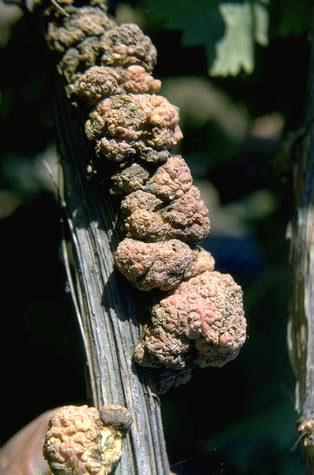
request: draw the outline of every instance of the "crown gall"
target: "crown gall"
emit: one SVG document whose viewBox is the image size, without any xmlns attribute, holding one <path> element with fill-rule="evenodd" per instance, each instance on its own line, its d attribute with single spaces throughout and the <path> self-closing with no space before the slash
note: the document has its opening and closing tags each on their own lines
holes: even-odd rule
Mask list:
<svg viewBox="0 0 314 475">
<path fill-rule="evenodd" d="M 89 113 L 85 126 L 85 135 L 92 144 L 95 154 L 93 165 L 103 184 L 102 172 L 109 173 L 109 193 L 124 196 L 121 202 L 121 229 L 126 237 L 119 245 L 114 256 L 117 268 L 135 287 L 147 291 L 155 289 L 168 293 L 151 310 L 151 324 L 146 327 L 141 341 L 134 351 L 134 360 L 143 366 L 162 367 L 178 376 L 178 371 L 191 372 L 191 366 L 221 366 L 235 357 L 244 342 L 246 325 L 243 313 L 241 289 L 230 276 L 214 271 L 214 258 L 206 251 L 194 245 L 211 231 L 208 212 L 198 190 L 193 184 L 190 169 L 182 156 L 170 154 L 182 137 L 179 125 L 179 109 L 157 94 L 162 84 L 151 75 L 157 57 L 156 50 L 151 41 L 136 25 L 128 24 L 117 26 L 107 15 L 102 0 L 93 0 L 85 7 L 75 0 L 60 0 L 60 10 L 46 0 L 44 12 L 51 20 L 47 37 L 51 48 L 61 55 L 57 68 L 67 82 L 67 93 L 75 105 L 84 107 Z M 123 432 L 123 427 L 128 427 L 128 418 L 118 424 L 114 410 L 101 413 L 100 423 L 107 422 L 106 433 L 100 440 L 111 440 L 111 429 Z"/>
<path fill-rule="evenodd" d="M 98 7 L 87 6 L 79 8 L 71 7 L 68 10 L 69 15 L 60 17 L 60 22 L 50 22 L 49 25 L 47 37 L 48 43 L 52 49 L 59 53 L 64 53 L 66 49 L 74 45 L 83 39 L 89 36 L 100 36 L 107 30 L 115 27 L 115 22 L 111 21 L 104 10 Z"/>
<path fill-rule="evenodd" d="M 169 151 L 183 137 L 178 124 L 179 118 L 178 109 L 161 96 L 145 94 L 130 94 L 126 95 L 116 95 L 101 101 L 93 112 L 91 112 L 85 126 L 86 137 L 90 140 L 97 140 L 97 152 L 107 160 L 121 161 L 135 155 L 144 160 L 153 162 L 164 161 L 169 155 Z"/>
<path fill-rule="evenodd" d="M 127 67 L 133 65 L 141 65 L 146 71 L 151 72 L 156 64 L 157 56 L 156 49 L 149 38 L 145 35 L 137 25 L 133 24 L 122 24 L 121 26 L 117 26 L 111 30 L 106 32 L 101 38 L 100 45 L 100 50 L 102 51 L 101 64 L 116 67 Z"/>
<path fill-rule="evenodd" d="M 175 155 L 169 157 L 165 163 L 157 168 L 156 172 L 148 171 L 142 164 L 134 163 L 118 172 L 111 177 L 111 184 L 110 193 L 115 194 L 128 194 L 134 191 L 141 190 L 153 194 L 162 200 L 168 202 L 180 197 L 192 187 L 192 178 L 190 170 L 184 159 L 180 156 Z"/>
<path fill-rule="evenodd" d="M 113 95 L 122 93 L 123 91 L 120 85 L 120 76 L 119 72 L 112 68 L 99 66 L 94 66 L 78 77 L 78 79 L 73 84 L 69 86 L 71 97 L 76 98 L 80 102 L 90 108 L 94 107 L 102 99 Z"/>
<path fill-rule="evenodd" d="M 200 196 L 199 190 L 193 185 L 183 196 L 173 201 L 161 211 L 164 222 L 165 221 L 169 224 L 170 234 L 184 240 L 196 241 L 202 239 L 207 236 L 210 230 L 210 223 L 208 214 L 208 210 Z"/>
<path fill-rule="evenodd" d="M 212 255 L 208 251 L 198 246 L 193 251 L 193 261 L 191 267 L 186 271 L 184 276 L 185 280 L 187 280 L 200 274 L 206 271 L 213 271 L 215 267 L 215 261 Z"/>
<path fill-rule="evenodd" d="M 192 178 L 190 169 L 184 159 L 180 156 L 175 155 L 170 157 L 169 158 L 164 165 L 160 166 L 152 177 L 147 182 L 144 190 L 153 194 L 166 201 L 170 201 L 180 197 L 192 187 Z"/>
<path fill-rule="evenodd" d="M 199 191 L 196 187 L 192 186 L 188 192 L 176 200 L 173 200 L 169 205 L 165 206 L 161 200 L 151 193 L 145 192 L 139 190 L 129 195 L 122 201 L 121 208 L 123 215 L 123 223 L 124 229 L 128 237 L 143 240 L 180 239 L 186 241 L 197 241 L 205 237 L 209 233 L 210 225 L 208 211 L 203 201 L 201 200 Z"/>
<path fill-rule="evenodd" d="M 111 427 L 119 431 L 123 434 L 127 434 L 131 428 L 132 422 L 132 418 L 130 415 L 128 410 L 124 407 L 119 405 L 112 404 L 110 405 L 102 406 L 100 410 L 100 416 L 102 421 L 106 426 Z"/>
<path fill-rule="evenodd" d="M 142 341 L 135 349 L 133 356 L 135 362 L 144 367 L 157 368 L 164 367 L 179 371 L 186 368 L 186 355 L 190 349 L 190 345 L 188 339 L 183 337 L 179 338 L 174 334 L 167 331 L 161 326 L 154 327 L 147 327 L 145 330 L 144 337 Z"/>
<path fill-rule="evenodd" d="M 147 366 L 163 366 L 175 369 L 183 369 L 189 360 L 200 367 L 213 366 L 222 366 L 236 357 L 246 338 L 246 322 L 244 316 L 241 287 L 237 285 L 229 274 L 207 271 L 182 283 L 181 285 L 152 309 L 152 325 L 146 329 L 142 341 L 135 350 L 134 358 L 138 363 Z M 184 345 L 186 355 L 182 354 L 182 358 L 178 360 L 177 349 L 180 344 Z"/>
<path fill-rule="evenodd" d="M 137 210 L 141 210 L 154 211 L 162 205 L 162 201 L 151 193 L 146 192 L 141 190 L 136 191 L 129 194 L 122 200 L 121 205 L 121 212 L 124 220 L 129 216 L 133 214 Z"/>
<path fill-rule="evenodd" d="M 142 66 L 134 65 L 129 67 L 126 69 L 121 69 L 121 73 L 123 89 L 128 93 L 145 94 L 152 94 L 157 93 L 160 89 L 161 85 L 161 81 L 153 78 Z"/>
<path fill-rule="evenodd" d="M 121 170 L 111 177 L 111 186 L 109 190 L 111 194 L 129 194 L 135 191 L 142 189 L 149 177 L 149 173 L 144 167 L 137 163 L 133 163 L 133 164 Z"/>
<path fill-rule="evenodd" d="M 130 428 L 132 421 L 127 410 L 120 406 L 111 405 L 102 407 L 100 414 L 97 408 L 85 406 L 65 406 L 56 410 L 49 422 L 44 445 L 44 455 L 53 473 L 63 475 L 106 475 L 110 473 L 121 457 L 124 437 Z"/>
<path fill-rule="evenodd" d="M 126 238 L 119 245 L 114 256 L 116 265 L 121 273 L 136 287 L 141 290 L 151 290 L 157 288 L 164 290 L 170 290 L 179 284 L 186 272 L 190 269 L 193 259 L 193 252 L 188 245 L 178 240 L 172 240 L 154 243 L 148 243 Z"/>
<path fill-rule="evenodd" d="M 65 53 L 60 60 L 58 64 L 58 71 L 65 79 L 69 84 L 73 82 L 87 69 L 94 66 L 97 62 L 98 54 L 98 46 L 99 42 L 97 37 L 88 37 L 73 47 L 69 48 Z"/>
<path fill-rule="evenodd" d="M 116 68 L 101 66 L 95 66 L 90 68 L 77 79 L 69 88 L 72 97 L 80 102 L 89 108 L 95 107 L 100 100 L 119 94 L 124 94 L 128 92 L 133 93 L 156 93 L 160 88 L 160 81 L 154 79 L 140 66 L 131 66 L 125 70 L 121 68 Z"/>
<path fill-rule="evenodd" d="M 199 287 L 199 292 L 202 296 L 205 295 L 207 290 L 212 293 L 209 298 L 209 302 L 213 309 L 214 315 L 214 321 L 208 320 L 208 326 L 204 325 L 200 336 L 195 343 L 195 347 L 197 353 L 194 359 L 195 364 L 201 367 L 214 366 L 222 366 L 235 358 L 238 354 L 246 339 L 246 320 L 244 315 L 243 302 L 243 295 L 241 287 L 237 284 L 229 274 L 222 274 L 218 272 L 206 272 L 195 278 Z"/>
</svg>

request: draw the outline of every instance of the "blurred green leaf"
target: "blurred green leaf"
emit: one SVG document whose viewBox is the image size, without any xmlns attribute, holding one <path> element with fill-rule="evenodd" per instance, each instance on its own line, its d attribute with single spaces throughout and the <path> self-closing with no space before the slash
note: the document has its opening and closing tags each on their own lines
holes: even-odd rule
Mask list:
<svg viewBox="0 0 314 475">
<path fill-rule="evenodd" d="M 219 76 L 236 75 L 240 73 L 242 68 L 248 75 L 254 71 L 254 47 L 255 41 L 264 46 L 268 44 L 268 13 L 265 6 L 257 2 L 246 1 L 242 3 L 227 2 L 227 3 L 220 2 L 219 9 L 224 21 L 226 29 L 224 37 L 216 44 L 216 57 L 212 65 L 209 69 L 210 74 L 214 76 Z M 208 45 L 209 55 L 210 57 L 212 45 Z"/>
<path fill-rule="evenodd" d="M 224 23 L 221 14 L 218 9 L 219 0 L 197 0 L 196 2 L 191 0 L 142 0 L 142 2 L 156 20 L 162 23 L 165 28 L 176 30 L 182 30 L 183 34 L 182 41 L 184 46 L 193 46 L 203 44 L 209 44 L 213 45 L 224 35 Z"/>
<path fill-rule="evenodd" d="M 248 74 L 252 73 L 254 66 L 254 46 L 255 42 L 264 46 L 268 44 L 268 11 L 266 7 L 268 0 L 247 0 L 243 1 L 225 0 L 200 0 L 196 1 L 188 0 L 142 0 L 144 4 L 157 21 L 161 21 L 166 28 L 182 30 L 183 34 L 182 41 L 184 46 L 204 45 L 206 48 L 210 74 L 216 76 L 237 75 L 242 69 Z"/>
</svg>

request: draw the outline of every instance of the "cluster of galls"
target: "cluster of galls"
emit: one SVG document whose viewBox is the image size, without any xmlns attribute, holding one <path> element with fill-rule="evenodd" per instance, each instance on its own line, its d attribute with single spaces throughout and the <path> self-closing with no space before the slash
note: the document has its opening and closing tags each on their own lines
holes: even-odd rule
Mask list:
<svg viewBox="0 0 314 475">
<path fill-rule="evenodd" d="M 104 4 L 99 0 L 95 0 L 88 6 L 77 6 L 76 0 L 60 0 L 61 11 L 53 10 L 50 3 L 46 14 L 55 16 L 48 32 L 48 40 L 52 49 L 61 54 L 59 69 L 68 83 L 67 90 L 73 102 L 83 107 L 89 114 L 85 127 L 86 136 L 93 144 L 98 162 L 110 162 L 110 169 L 116 168 L 110 179 L 110 193 L 122 195 L 121 216 L 126 237 L 117 248 L 115 258 L 116 266 L 134 286 L 144 291 L 157 290 L 165 293 L 153 307 L 151 322 L 144 331 L 141 342 L 135 350 L 134 359 L 143 366 L 168 368 L 179 370 L 195 364 L 201 366 L 221 366 L 235 357 L 245 340 L 246 326 L 243 309 L 241 289 L 230 276 L 214 271 L 214 260 L 209 253 L 196 246 L 197 241 L 205 237 L 210 229 L 208 211 L 200 196 L 199 190 L 193 185 L 189 167 L 181 156 L 170 153 L 181 138 L 178 109 L 157 93 L 161 83 L 150 75 L 156 62 L 156 51 L 149 38 L 134 24 L 117 25 L 108 17 Z"/>
</svg>

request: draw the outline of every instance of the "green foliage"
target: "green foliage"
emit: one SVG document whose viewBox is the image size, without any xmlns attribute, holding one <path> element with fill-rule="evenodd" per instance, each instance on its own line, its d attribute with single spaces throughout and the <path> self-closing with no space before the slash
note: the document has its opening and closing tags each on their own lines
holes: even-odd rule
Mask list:
<svg viewBox="0 0 314 475">
<path fill-rule="evenodd" d="M 165 28 L 183 31 L 182 42 L 184 46 L 204 45 L 207 53 L 210 74 L 216 76 L 237 75 L 242 69 L 247 73 L 252 73 L 254 66 L 254 46 L 256 42 L 262 45 L 267 45 L 268 16 L 266 5 L 267 0 L 247 0 L 243 1 L 225 0 L 200 0 L 196 1 L 188 0 L 142 0 L 154 18 L 161 22 Z"/>
<path fill-rule="evenodd" d="M 218 8 L 224 21 L 225 27 L 225 35 L 216 45 L 210 44 L 205 45 L 210 59 L 212 50 L 215 46 L 216 56 L 214 62 L 209 68 L 210 75 L 219 76 L 236 75 L 240 73 L 242 68 L 248 74 L 253 73 L 254 65 L 254 52 L 255 42 L 265 47 L 268 42 L 268 13 L 266 7 L 259 2 L 245 1 L 243 3 L 221 2 Z"/>
<path fill-rule="evenodd" d="M 256 46 L 267 46 L 270 36 L 302 35 L 309 31 L 310 25 L 312 3 L 311 0 L 262 0 L 171 0 L 141 0 L 153 18 L 167 29 L 182 31 L 182 44 L 187 47 L 201 45 L 206 49 L 208 64 L 208 71 L 211 76 L 236 76 L 242 71 L 247 74 L 251 74 L 255 66 L 255 54 Z"/>
</svg>

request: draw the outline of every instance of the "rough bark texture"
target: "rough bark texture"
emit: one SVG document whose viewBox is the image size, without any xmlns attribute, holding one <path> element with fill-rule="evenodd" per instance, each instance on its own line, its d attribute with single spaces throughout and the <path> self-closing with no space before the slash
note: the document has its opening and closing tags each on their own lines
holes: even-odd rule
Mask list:
<svg viewBox="0 0 314 475">
<path fill-rule="evenodd" d="M 310 456 L 310 444 L 313 451 L 313 442 L 308 445 L 309 440 L 302 427 L 303 422 L 308 419 L 314 419 L 314 233 L 314 127 L 311 126 L 305 138 L 299 147 L 297 163 L 295 167 L 295 185 L 297 212 L 292 226 L 291 247 L 291 260 L 293 279 L 293 297 L 291 305 L 291 317 L 289 329 L 289 346 L 291 351 L 292 363 L 297 380 L 296 391 L 296 407 L 300 417 L 300 425 L 299 429 L 304 435 L 302 439 L 308 456 Z M 311 455 L 311 474 L 314 470 L 314 460 Z"/>
<path fill-rule="evenodd" d="M 309 88 L 305 133 L 295 148 L 294 185 L 296 211 L 291 228 L 291 253 L 290 257 L 293 283 L 293 292 L 290 311 L 290 319 L 288 331 L 288 343 L 293 367 L 297 381 L 296 388 L 296 408 L 299 414 L 298 429 L 304 450 L 309 474 L 314 474 L 314 103 L 313 99 L 314 77 L 314 45 L 312 36 L 312 51 L 310 63 Z"/>
<path fill-rule="evenodd" d="M 86 178 L 86 158 L 90 150 L 79 132 L 80 126 L 64 95 L 63 87 L 57 77 L 55 93 L 59 148 L 62 159 L 64 178 L 64 204 L 69 225 L 69 242 L 65 249 L 69 277 L 73 279 L 72 293 L 75 300 L 89 366 L 92 395 L 95 406 L 99 407 L 104 404 L 117 403 L 127 407 L 133 418 L 132 428 L 127 438 L 121 459 L 115 472 L 117 474 L 169 474 L 169 469 L 158 399 L 151 390 L 154 386 L 147 371 L 135 365 L 132 361 L 132 354 L 139 339 L 139 306 L 143 307 L 143 296 L 137 299 L 136 290 L 131 291 L 128 283 L 114 271 L 113 252 L 117 245 L 119 239 L 115 229 L 117 212 L 111 199 L 102 198 L 93 181 Z"/>
</svg>

